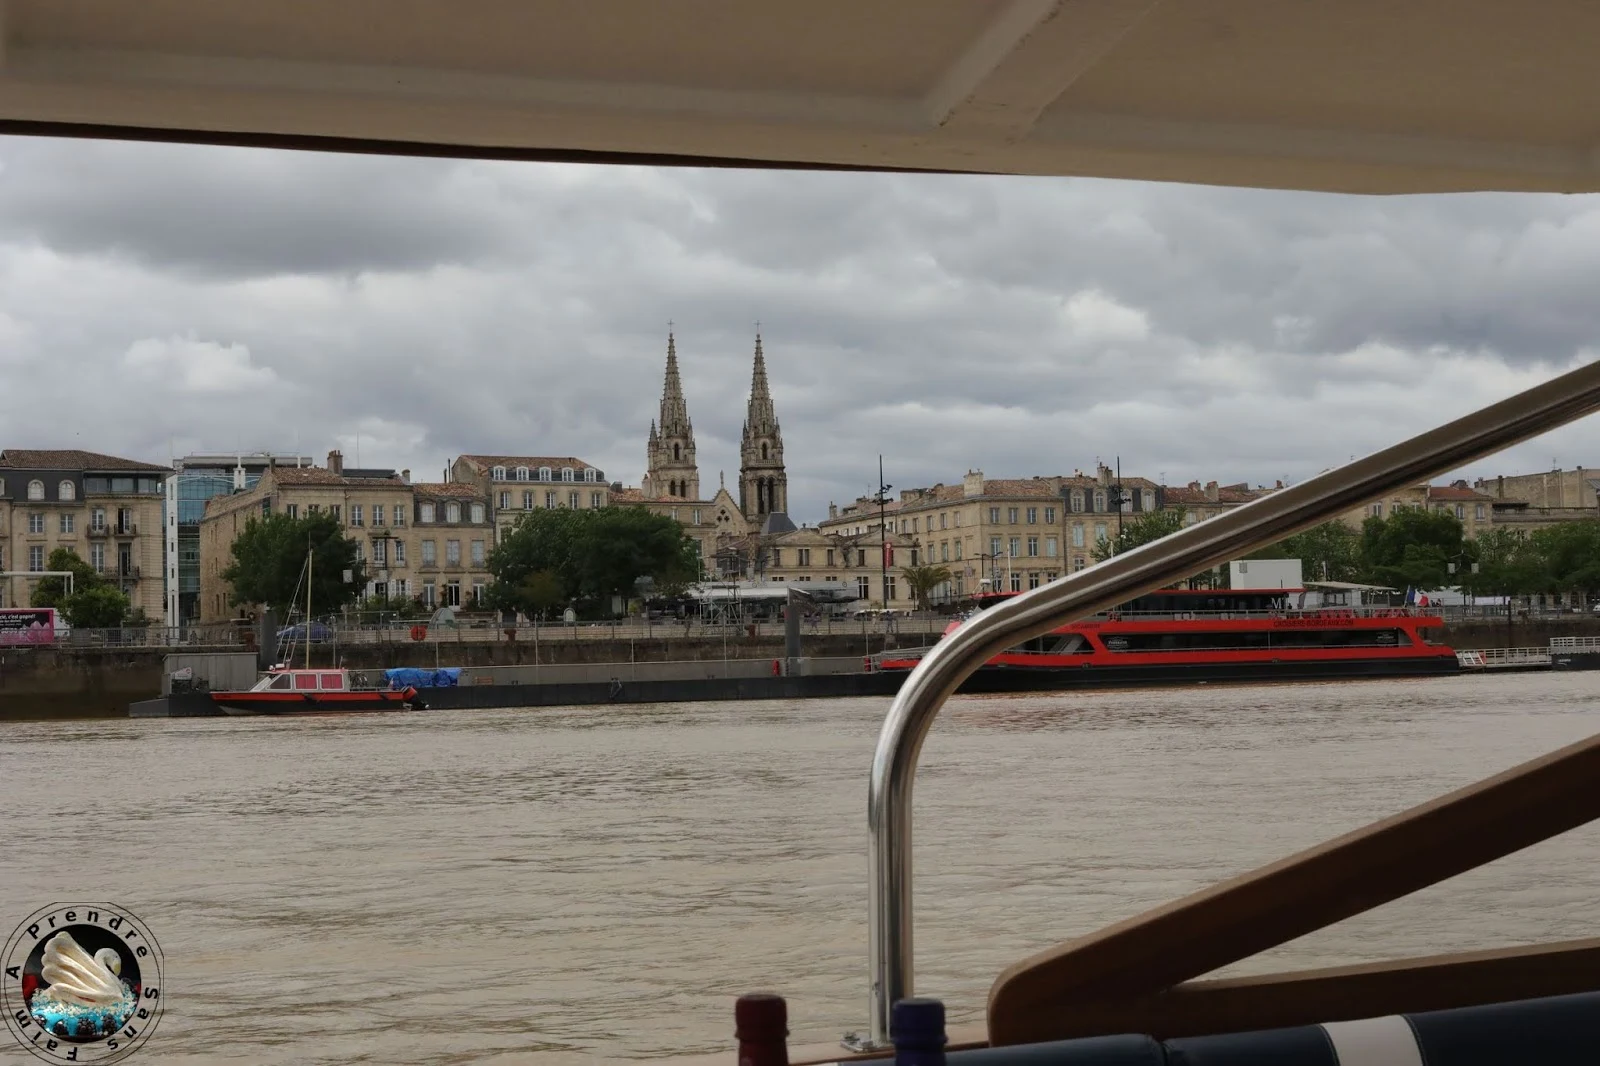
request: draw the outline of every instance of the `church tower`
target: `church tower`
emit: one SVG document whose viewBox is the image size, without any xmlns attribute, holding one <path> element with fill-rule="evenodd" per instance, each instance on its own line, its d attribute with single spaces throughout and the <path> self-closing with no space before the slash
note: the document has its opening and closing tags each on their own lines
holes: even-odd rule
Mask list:
<svg viewBox="0 0 1600 1066">
<path fill-rule="evenodd" d="M 669 331 L 665 377 L 658 422 L 652 423 L 647 444 L 647 471 L 640 489 L 649 497 L 672 497 L 699 500 L 699 481 L 692 424 L 688 416 L 680 379 L 673 333 Z"/>
<path fill-rule="evenodd" d="M 787 482 L 783 459 L 783 447 L 780 430 L 769 388 L 760 334 L 756 335 L 752 384 L 742 439 L 739 501 L 741 510 L 747 519 L 759 526 L 770 513 L 787 513 Z"/>
</svg>

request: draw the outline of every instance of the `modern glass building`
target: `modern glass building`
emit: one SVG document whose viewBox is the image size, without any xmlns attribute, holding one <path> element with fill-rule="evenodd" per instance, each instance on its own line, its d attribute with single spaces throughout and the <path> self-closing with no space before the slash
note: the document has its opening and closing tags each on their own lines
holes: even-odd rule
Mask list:
<svg viewBox="0 0 1600 1066">
<path fill-rule="evenodd" d="M 252 488 L 269 466 L 313 466 L 310 457 L 257 453 L 245 455 L 193 455 L 174 461 L 175 473 L 165 481 L 166 498 L 163 510 L 163 522 L 166 536 L 164 581 L 167 626 L 191 624 L 199 615 L 200 570 L 199 529 L 208 499 Z"/>
</svg>

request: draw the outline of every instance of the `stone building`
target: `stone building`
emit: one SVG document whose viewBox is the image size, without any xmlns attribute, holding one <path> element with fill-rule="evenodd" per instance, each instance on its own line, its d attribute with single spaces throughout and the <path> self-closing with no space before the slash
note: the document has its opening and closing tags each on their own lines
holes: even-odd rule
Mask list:
<svg viewBox="0 0 1600 1066">
<path fill-rule="evenodd" d="M 79 450 L 0 449 L 0 574 L 0 606 L 27 606 L 38 579 L 27 576 L 43 570 L 53 549 L 69 548 L 128 595 L 131 607 L 159 620 L 164 608 L 163 480 L 172 472 L 164 466 Z"/>
<path fill-rule="evenodd" d="M 883 507 L 889 533 L 908 534 L 916 548 L 917 562 L 949 567 L 953 580 L 941 596 L 959 598 L 985 589 L 1023 591 L 1090 564 L 1096 540 L 1116 536 L 1118 484 L 1122 487 L 1124 519 L 1160 508 L 1162 488 L 1148 479 L 1126 476 L 1118 483 L 1112 470 L 1102 464 L 1096 474 L 1008 479 L 986 479 L 981 471 L 969 471 L 960 483 L 905 490 Z M 879 527 L 879 508 L 875 498 L 863 498 L 842 506 L 830 505 L 828 519 L 818 525 L 823 531 L 872 536 Z"/>
<path fill-rule="evenodd" d="M 497 540 L 524 514 L 535 509 L 599 509 L 609 505 L 613 487 L 606 482 L 603 472 L 587 461 L 570 456 L 461 455 L 448 466 L 449 482 L 473 486 L 489 503 Z"/>
<path fill-rule="evenodd" d="M 807 526 L 762 535 L 744 549 L 755 559 L 752 576 L 757 580 L 803 586 L 810 584 L 839 586 L 850 589 L 862 605 L 883 606 L 898 610 L 913 609 L 917 603 L 900 570 L 920 563 L 920 552 L 912 536 L 891 532 L 885 539 L 878 532 L 848 533 Z M 887 598 L 883 594 L 885 564 L 887 569 Z"/>
<path fill-rule="evenodd" d="M 391 588 L 391 595 L 418 596 L 426 606 L 481 607 L 487 587 L 493 581 L 486 562 L 496 540 L 496 528 L 489 518 L 490 498 L 477 486 L 456 480 L 446 483 L 419 483 L 412 486 L 416 506 L 408 541 L 398 537 L 396 545 L 402 555 L 390 558 L 391 572 L 402 583 L 399 588 Z"/>
<path fill-rule="evenodd" d="M 166 624 L 171 628 L 199 621 L 201 572 L 199 537 L 207 500 L 252 487 L 269 467 L 314 467 L 314 458 L 289 454 L 239 454 L 189 455 L 174 461 L 173 470 L 165 481 L 166 511 L 165 545 L 166 579 Z"/>
<path fill-rule="evenodd" d="M 1495 522 L 1494 498 L 1470 486 L 1464 481 L 1457 481 L 1447 487 L 1422 483 L 1391 492 L 1383 499 L 1374 501 L 1345 513 L 1340 519 L 1358 532 L 1369 517 L 1389 517 L 1406 510 L 1424 509 L 1452 514 L 1462 522 L 1466 536 L 1475 537 Z"/>
<path fill-rule="evenodd" d="M 1556 469 L 1546 473 L 1506 476 L 1476 480 L 1472 488 L 1497 500 L 1521 501 L 1531 508 L 1585 510 L 1592 512 L 1591 517 L 1600 515 L 1600 469 L 1579 467 L 1567 471 Z"/>
<path fill-rule="evenodd" d="M 1489 499 L 1494 524 L 1524 529 L 1570 521 L 1600 518 L 1600 469 L 1578 467 L 1570 471 L 1554 470 L 1548 473 L 1508 476 L 1476 480 L 1474 489 Z"/>
<path fill-rule="evenodd" d="M 322 511 L 337 516 L 356 545 L 366 570 L 365 595 L 420 599 L 429 606 L 472 606 L 490 583 L 486 562 L 495 538 L 488 494 L 473 484 L 459 482 L 411 483 L 409 471 L 345 469 L 340 452 L 330 452 L 327 467 L 269 467 L 253 487 L 209 500 L 200 527 L 201 621 L 215 622 L 248 615 L 250 607 L 230 603 L 232 591 L 221 575 L 231 562 L 233 541 L 253 517 L 276 512 L 295 516 Z"/>
</svg>

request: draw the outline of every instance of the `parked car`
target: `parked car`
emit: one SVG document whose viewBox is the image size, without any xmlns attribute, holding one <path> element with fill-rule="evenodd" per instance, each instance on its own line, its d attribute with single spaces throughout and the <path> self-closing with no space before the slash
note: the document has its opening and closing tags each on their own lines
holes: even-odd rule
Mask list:
<svg viewBox="0 0 1600 1066">
<path fill-rule="evenodd" d="M 309 629 L 309 636 L 306 622 L 279 629 L 277 639 L 279 643 L 321 643 L 333 641 L 334 632 L 331 626 L 321 622 L 311 622 Z"/>
</svg>

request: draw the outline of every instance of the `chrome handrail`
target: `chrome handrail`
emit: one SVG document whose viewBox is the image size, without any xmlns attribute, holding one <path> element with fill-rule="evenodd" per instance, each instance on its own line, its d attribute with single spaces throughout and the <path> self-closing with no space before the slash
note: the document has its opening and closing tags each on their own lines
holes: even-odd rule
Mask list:
<svg viewBox="0 0 1600 1066">
<path fill-rule="evenodd" d="M 845 1045 L 854 1050 L 889 1047 L 890 1010 L 896 1001 L 913 994 L 911 797 L 916 767 L 923 741 L 941 705 L 965 678 L 997 652 L 1089 614 L 1102 611 L 1344 513 L 1386 493 L 1424 481 L 1600 409 L 1600 363 L 1592 363 L 1467 416 L 1036 589 L 980 613 L 932 648 L 909 675 L 892 703 L 876 745 L 869 784 L 868 817 L 870 835 L 869 904 L 870 1030 L 845 1036 Z"/>
</svg>

